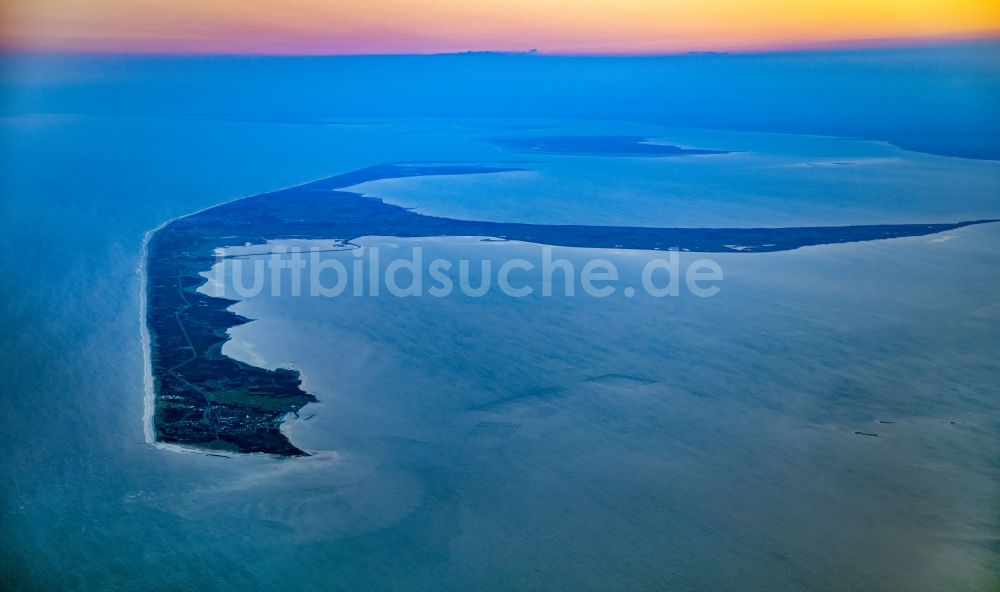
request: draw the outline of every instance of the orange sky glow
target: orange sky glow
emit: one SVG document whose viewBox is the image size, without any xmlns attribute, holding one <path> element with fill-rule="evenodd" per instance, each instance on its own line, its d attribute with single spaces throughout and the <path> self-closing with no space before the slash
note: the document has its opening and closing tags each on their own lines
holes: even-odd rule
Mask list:
<svg viewBox="0 0 1000 592">
<path fill-rule="evenodd" d="M 997 37 L 1000 32 L 1000 3 L 993 0 L 847 0 L 829 1 L 779 0 L 481 0 L 271 0 L 0 0 L 0 48 L 19 50 L 144 53 L 305 54 L 433 53 L 472 50 L 525 50 L 536 47 L 542 53 L 646 54 L 697 51 L 739 51 L 881 44 L 911 40 Z"/>
</svg>

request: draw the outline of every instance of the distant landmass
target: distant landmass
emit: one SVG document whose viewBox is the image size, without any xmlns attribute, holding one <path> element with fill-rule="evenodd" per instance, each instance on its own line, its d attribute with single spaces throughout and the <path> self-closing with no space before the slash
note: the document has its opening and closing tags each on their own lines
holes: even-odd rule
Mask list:
<svg viewBox="0 0 1000 592">
<path fill-rule="evenodd" d="M 651 138 L 640 136 L 532 136 L 534 137 L 503 138 L 490 140 L 494 145 L 513 152 L 538 154 L 590 156 L 631 157 L 644 156 L 659 157 L 726 154 L 727 151 L 682 148 L 677 146 L 653 143 Z"/>
</svg>

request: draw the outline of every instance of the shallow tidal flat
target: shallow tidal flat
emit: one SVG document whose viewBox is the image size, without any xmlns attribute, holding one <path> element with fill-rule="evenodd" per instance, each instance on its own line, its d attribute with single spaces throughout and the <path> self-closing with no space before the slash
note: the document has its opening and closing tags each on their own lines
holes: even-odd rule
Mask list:
<svg viewBox="0 0 1000 592">
<path fill-rule="evenodd" d="M 811 247 L 785 253 L 713 255 L 727 275 L 714 298 L 530 297 L 515 300 L 494 291 L 480 298 L 262 297 L 235 304 L 234 310 L 257 321 L 232 329 L 224 354 L 269 368 L 291 365 L 303 372 L 303 388 L 320 399 L 285 430 L 296 444 L 311 452 L 337 451 L 347 474 L 362 475 L 358 499 L 380 492 L 388 513 L 409 506 L 408 518 L 363 538 L 373 567 L 396 539 L 418 536 L 428 553 L 445 540 L 451 552 L 438 569 L 471 585 L 477 575 L 460 570 L 466 555 L 512 575 L 515 584 L 601 589 L 658 582 L 680 587 L 708 582 L 717 587 L 854 589 L 875 587 L 887 579 L 912 589 L 968 589 L 987 576 L 996 485 L 984 470 L 997 455 L 995 390 L 1000 310 L 990 301 L 992 258 L 1000 244 L 998 225 L 982 225 L 937 235 L 858 244 Z M 456 238 L 414 239 L 367 237 L 357 244 L 388 252 L 422 246 L 427 257 L 532 258 L 537 245 Z M 338 533 L 355 532 L 336 508 L 301 501 L 294 527 L 319 538 L 325 519 L 338 523 Z M 652 253 L 600 250 L 627 275 L 636 274 Z M 596 253 L 585 249 L 556 249 L 556 254 L 579 264 Z M 611 575 L 594 566 L 626 563 L 633 568 Z M 298 477 L 317 484 L 327 477 L 302 474 Z M 358 530 L 370 529 L 365 519 L 354 518 Z M 663 565 L 688 566 L 665 574 Z M 385 499 L 385 489 L 404 493 Z"/>
</svg>

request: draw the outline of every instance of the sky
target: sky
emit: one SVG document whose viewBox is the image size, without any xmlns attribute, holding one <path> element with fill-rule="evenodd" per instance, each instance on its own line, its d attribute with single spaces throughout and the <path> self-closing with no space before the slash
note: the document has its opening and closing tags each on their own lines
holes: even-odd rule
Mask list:
<svg viewBox="0 0 1000 592">
<path fill-rule="evenodd" d="M 174 54 L 268 54 L 287 55 L 434 53 L 472 50 L 521 51 L 532 49 L 551 54 L 650 54 L 698 51 L 751 51 L 905 44 L 912 41 L 993 37 L 1000 35 L 1000 2 L 993 0 L 452 0 L 43 0 L 1 0 L 0 5 L 0 48 L 8 50 Z"/>
</svg>

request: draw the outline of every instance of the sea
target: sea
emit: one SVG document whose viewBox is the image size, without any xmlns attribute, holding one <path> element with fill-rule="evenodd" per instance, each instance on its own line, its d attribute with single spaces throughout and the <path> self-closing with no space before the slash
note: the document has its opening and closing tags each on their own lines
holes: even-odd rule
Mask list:
<svg viewBox="0 0 1000 592">
<path fill-rule="evenodd" d="M 952 222 L 1000 218 L 1000 165 L 993 154 L 998 73 L 979 45 L 851 54 L 606 59 L 497 56 L 299 59 L 5 56 L 0 143 L 0 231 L 3 292 L 0 339 L 0 576 L 12 590 L 987 590 L 999 580 L 1000 396 L 1000 223 L 982 224 L 927 236 L 803 248 L 782 252 L 677 253 L 682 268 L 705 258 L 722 270 L 713 295 L 566 294 L 565 285 L 516 297 L 495 288 L 480 296 L 298 295 L 269 275 L 259 296 L 240 297 L 225 261 L 206 273 L 205 291 L 239 300 L 231 309 L 252 320 L 231 330 L 224 354 L 257 366 L 295 368 L 317 400 L 286 421 L 284 431 L 309 457 L 190 453 L 159 447 L 144 434 L 145 372 L 141 314 L 143 236 L 162 223 L 212 205 L 385 162 L 515 163 L 522 172 L 377 180 L 346 189 L 430 215 L 505 222 L 717 228 Z M 420 249 L 424 260 L 539 261 L 540 245 L 471 237 L 400 238 L 389 235 L 357 238 L 353 247 L 380 251 L 381 268 Z M 515 153 L 496 146 L 495 137 L 639 135 L 649 142 L 727 152 L 666 158 Z M 559 247 L 548 252 L 577 269 L 604 259 L 633 287 L 660 252 Z M 517 285 L 542 285 L 541 268 L 514 271 Z M 352 249 L 321 253 L 350 267 Z M 293 244 L 278 237 L 250 259 Z M 708 72 L 739 72 L 726 86 Z M 505 100 L 476 102 L 489 89 Z"/>
</svg>

